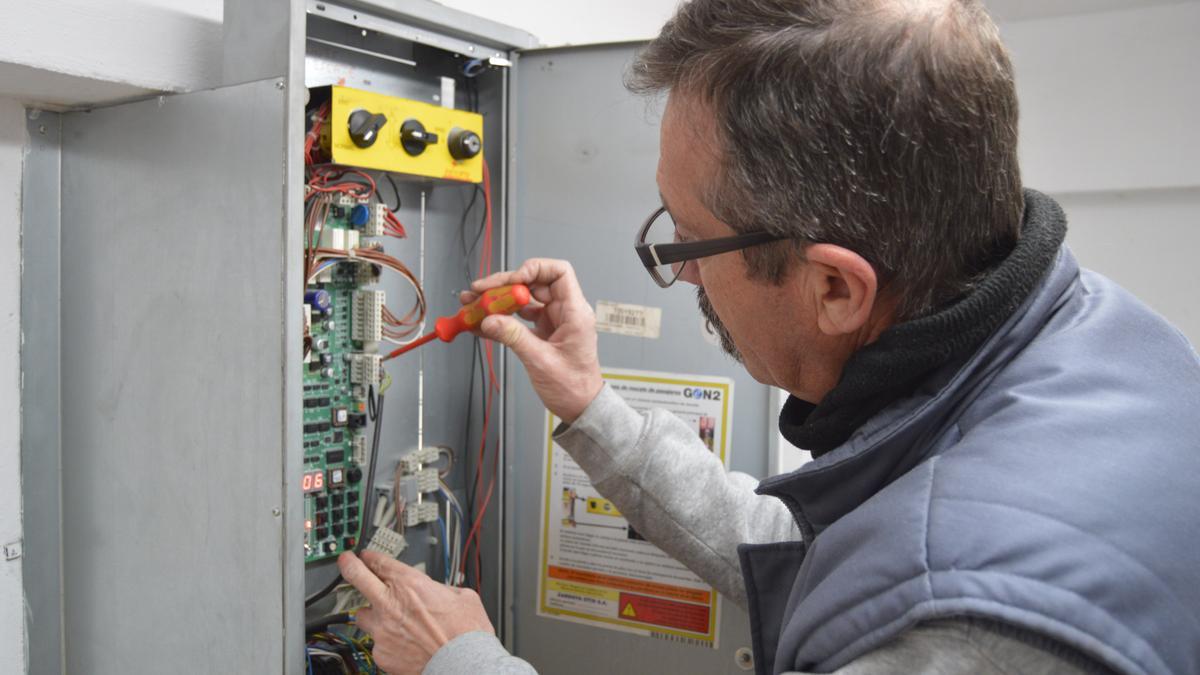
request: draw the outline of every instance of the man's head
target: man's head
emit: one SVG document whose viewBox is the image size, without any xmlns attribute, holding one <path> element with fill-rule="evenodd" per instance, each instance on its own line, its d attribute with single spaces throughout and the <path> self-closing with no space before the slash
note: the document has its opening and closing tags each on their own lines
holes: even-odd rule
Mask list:
<svg viewBox="0 0 1200 675">
<path fill-rule="evenodd" d="M 700 285 L 701 300 L 756 379 L 781 386 L 808 400 L 818 400 L 835 384 L 846 359 L 894 321 L 920 317 L 964 294 L 1017 239 L 1023 207 L 1016 155 L 1017 110 L 1010 65 L 994 25 L 976 0 L 694 0 L 684 5 L 633 65 L 628 82 L 636 92 L 670 92 L 663 123 L 658 185 L 683 237 L 702 239 L 761 230 L 785 234 L 791 239 L 689 263 L 681 278 Z"/>
</svg>

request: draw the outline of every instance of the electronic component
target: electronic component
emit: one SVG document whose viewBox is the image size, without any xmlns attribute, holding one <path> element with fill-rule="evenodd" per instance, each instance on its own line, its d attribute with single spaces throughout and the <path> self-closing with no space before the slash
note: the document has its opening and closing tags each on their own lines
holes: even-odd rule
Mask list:
<svg viewBox="0 0 1200 675">
<path fill-rule="evenodd" d="M 418 503 L 411 503 L 406 507 L 404 516 L 406 527 L 414 527 L 423 523 L 433 522 L 437 521 L 439 514 L 439 508 L 437 503 L 433 501 L 425 501 Z"/>
<path fill-rule="evenodd" d="M 386 554 L 394 558 L 400 555 L 407 547 L 407 541 L 403 535 L 391 529 L 383 527 L 375 528 L 375 530 L 365 550 L 378 552 Z"/>
<path fill-rule="evenodd" d="M 325 159 L 337 164 L 368 168 L 423 177 L 478 183 L 483 179 L 483 118 L 480 114 L 339 86 L 310 89 L 311 101 L 329 100 L 328 122 L 322 125 L 319 138 L 319 148 Z"/>
<path fill-rule="evenodd" d="M 331 424 L 336 427 L 347 425 L 349 417 L 349 412 L 347 408 L 343 407 L 337 407 L 332 409 L 331 414 Z"/>
<path fill-rule="evenodd" d="M 306 291 L 304 301 L 313 308 L 321 312 L 325 312 L 330 308 L 332 300 L 331 296 L 327 290 L 320 289 Z"/>
<path fill-rule="evenodd" d="M 366 462 L 367 440 L 366 435 L 355 435 L 351 442 L 352 452 L 352 462 L 360 466 Z"/>
<path fill-rule="evenodd" d="M 310 471 L 303 474 L 302 482 L 302 488 L 305 493 L 322 491 L 325 487 L 324 471 Z"/>
<path fill-rule="evenodd" d="M 361 290 L 352 292 L 352 303 L 351 336 L 354 340 L 369 343 L 378 342 L 382 336 L 382 311 L 385 300 L 384 290 Z"/>
<path fill-rule="evenodd" d="M 380 381 L 381 356 L 377 354 L 364 354 L 360 353 L 350 355 L 350 381 L 355 384 L 372 385 L 377 385 Z"/>
<path fill-rule="evenodd" d="M 368 237 L 376 237 L 383 236 L 385 232 L 388 208 L 385 204 L 377 203 L 372 206 L 370 217 L 363 225 L 362 235 Z"/>
<path fill-rule="evenodd" d="M 371 209 L 364 204 L 358 204 L 351 208 L 347 219 L 351 225 L 357 228 L 361 228 L 368 223 L 372 216 Z"/>
</svg>

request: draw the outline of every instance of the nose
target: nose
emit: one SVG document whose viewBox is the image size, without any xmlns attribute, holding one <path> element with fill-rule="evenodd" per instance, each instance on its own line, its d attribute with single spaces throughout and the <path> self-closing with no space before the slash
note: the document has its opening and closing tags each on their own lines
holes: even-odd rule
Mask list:
<svg viewBox="0 0 1200 675">
<path fill-rule="evenodd" d="M 695 285 L 700 285 L 700 278 L 698 272 L 697 265 L 694 260 L 684 262 L 683 267 L 678 276 L 676 281 L 681 281 Z"/>
</svg>

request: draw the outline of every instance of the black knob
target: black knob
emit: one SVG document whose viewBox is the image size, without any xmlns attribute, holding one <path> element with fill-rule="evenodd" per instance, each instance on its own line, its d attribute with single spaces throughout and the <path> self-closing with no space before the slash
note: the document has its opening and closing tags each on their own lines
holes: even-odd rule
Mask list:
<svg viewBox="0 0 1200 675">
<path fill-rule="evenodd" d="M 467 160 L 479 155 L 482 149 L 482 144 L 480 136 L 472 131 L 459 128 L 454 128 L 450 133 L 448 142 L 450 155 L 457 160 Z"/>
<path fill-rule="evenodd" d="M 387 120 L 386 116 L 382 114 L 373 114 L 366 110 L 360 109 L 352 112 L 348 119 L 348 129 L 352 142 L 360 148 L 367 148 L 372 146 L 378 138 L 380 129 L 386 124 Z"/>
<path fill-rule="evenodd" d="M 401 144 L 405 151 L 412 156 L 417 156 L 423 153 L 428 145 L 438 143 L 438 135 L 427 131 L 422 123 L 415 119 L 408 119 L 401 126 Z"/>
<path fill-rule="evenodd" d="M 359 482 L 362 478 L 362 470 L 357 467 L 351 467 L 347 472 L 347 479 L 351 484 L 355 484 Z"/>
</svg>

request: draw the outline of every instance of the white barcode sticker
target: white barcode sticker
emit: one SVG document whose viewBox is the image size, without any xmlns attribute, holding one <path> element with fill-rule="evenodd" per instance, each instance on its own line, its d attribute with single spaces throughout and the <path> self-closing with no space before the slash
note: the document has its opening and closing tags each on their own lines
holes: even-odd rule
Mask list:
<svg viewBox="0 0 1200 675">
<path fill-rule="evenodd" d="M 596 331 L 653 339 L 660 337 L 662 308 L 611 302 L 601 300 L 596 303 Z"/>
</svg>

